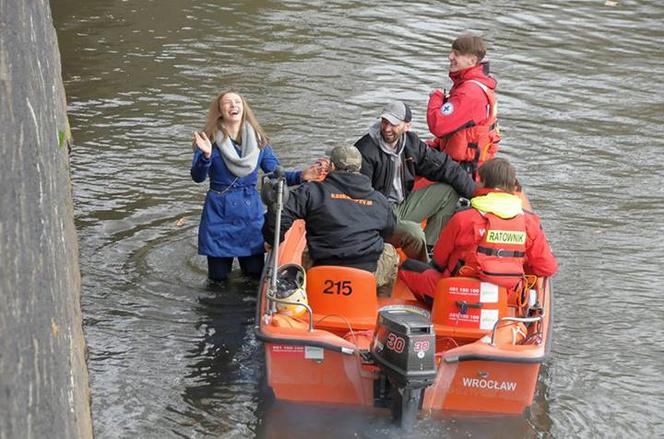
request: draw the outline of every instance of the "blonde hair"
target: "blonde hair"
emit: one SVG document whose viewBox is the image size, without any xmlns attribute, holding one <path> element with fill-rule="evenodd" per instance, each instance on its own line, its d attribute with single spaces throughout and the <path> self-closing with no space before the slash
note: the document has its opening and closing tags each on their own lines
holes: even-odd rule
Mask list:
<svg viewBox="0 0 664 439">
<path fill-rule="evenodd" d="M 269 141 L 269 139 L 258 122 L 250 106 L 244 97 L 239 93 L 231 89 L 223 91 L 212 100 L 203 130 L 213 143 L 218 129 L 224 134 L 224 140 L 229 136 L 223 126 L 223 117 L 221 113 L 221 101 L 224 96 L 230 93 L 236 94 L 241 98 L 243 106 L 242 123 L 243 126 L 245 121 L 256 131 L 259 148 L 263 148 Z M 242 143 L 241 130 L 236 141 Z"/>
</svg>

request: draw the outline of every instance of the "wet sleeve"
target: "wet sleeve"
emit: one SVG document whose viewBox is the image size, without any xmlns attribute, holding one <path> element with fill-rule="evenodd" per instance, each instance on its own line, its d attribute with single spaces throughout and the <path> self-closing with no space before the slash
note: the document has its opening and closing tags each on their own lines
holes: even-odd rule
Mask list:
<svg viewBox="0 0 664 439">
<path fill-rule="evenodd" d="M 194 152 L 191 168 L 190 172 L 192 180 L 197 183 L 201 183 L 207 178 L 211 164 L 211 159 L 206 159 L 203 153 L 197 148 Z M 214 155 L 214 148 L 213 153 Z"/>
</svg>

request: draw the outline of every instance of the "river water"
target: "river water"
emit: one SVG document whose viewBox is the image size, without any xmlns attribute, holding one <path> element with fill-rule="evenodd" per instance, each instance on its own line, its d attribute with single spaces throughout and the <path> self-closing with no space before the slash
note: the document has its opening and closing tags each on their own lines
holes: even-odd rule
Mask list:
<svg viewBox="0 0 664 439">
<path fill-rule="evenodd" d="M 231 86 L 246 94 L 284 164 L 294 169 L 321 155 L 328 147 L 360 138 L 389 98 L 407 100 L 414 109 L 414 130 L 426 138 L 424 111 L 430 90 L 449 86 L 446 57 L 451 40 L 463 30 L 479 31 L 488 41 L 492 69 L 498 79 L 504 155 L 514 161 L 561 264 L 555 280 L 555 330 L 552 354 L 542 371 L 534 405 L 521 416 L 507 418 L 448 415 L 419 422 L 412 437 L 664 437 L 664 290 L 661 279 L 664 257 L 664 160 L 658 155 L 664 146 L 664 93 L 659 80 L 664 73 L 664 5 L 659 1 L 408 1 L 361 2 L 357 1 L 52 0 L 52 9 L 58 34 L 74 141 L 71 164 L 80 247 L 85 331 L 88 344 L 93 413 L 96 437 L 318 437 L 401 437 L 382 413 L 326 407 L 306 407 L 274 402 L 264 388 L 262 348 L 252 334 L 256 284 L 235 275 L 225 286 L 207 285 L 205 260 L 196 254 L 196 230 L 206 188 L 189 179 L 191 131 L 201 128 L 212 95 Z"/>
</svg>

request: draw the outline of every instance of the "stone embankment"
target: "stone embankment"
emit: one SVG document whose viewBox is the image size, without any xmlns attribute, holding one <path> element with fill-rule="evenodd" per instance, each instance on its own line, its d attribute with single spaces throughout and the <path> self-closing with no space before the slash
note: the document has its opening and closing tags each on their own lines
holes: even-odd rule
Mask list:
<svg viewBox="0 0 664 439">
<path fill-rule="evenodd" d="M 13 1 L 0 0 L 0 439 L 27 438 L 92 438 L 90 399 L 80 304 L 81 289 L 76 231 L 74 225 L 72 193 L 68 159 L 69 134 L 59 52 L 48 0 Z"/>
</svg>

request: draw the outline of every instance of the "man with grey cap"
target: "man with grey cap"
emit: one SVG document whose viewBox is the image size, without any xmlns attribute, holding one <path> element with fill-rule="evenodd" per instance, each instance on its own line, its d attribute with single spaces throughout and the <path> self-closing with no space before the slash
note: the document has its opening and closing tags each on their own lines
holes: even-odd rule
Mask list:
<svg viewBox="0 0 664 439">
<path fill-rule="evenodd" d="M 459 165 L 444 153 L 428 147 L 415 133 L 410 131 L 412 118 L 410 107 L 406 103 L 399 101 L 391 101 L 384 108 L 378 121 L 370 127 L 369 132 L 355 143 L 363 158 L 361 173 L 370 178 L 372 186 L 389 200 L 398 220 L 394 233 L 388 242 L 402 249 L 409 258 L 428 262 L 427 245 L 432 246 L 440 234 L 441 229 L 454 211 L 459 196 L 470 198 L 475 190 L 475 183 Z M 413 192 L 414 181 L 419 175 L 436 183 Z M 423 232 L 420 225 L 423 220 L 427 220 L 426 228 Z"/>
<path fill-rule="evenodd" d="M 360 152 L 354 146 L 338 146 L 330 151 L 330 171 L 324 181 L 307 181 L 290 193 L 284 206 L 281 218 L 281 239 L 296 219 L 304 219 L 306 224 L 307 242 L 310 263 L 303 262 L 304 266 L 328 265 L 347 266 L 374 272 L 378 287 L 391 284 L 395 278 L 399 259 L 394 247 L 383 242 L 393 233 L 396 222 L 396 217 L 388 201 L 383 195 L 372 188 L 371 181 L 359 172 L 363 161 Z M 275 213 L 267 211 L 263 231 L 264 238 L 268 243 L 274 237 Z"/>
</svg>

